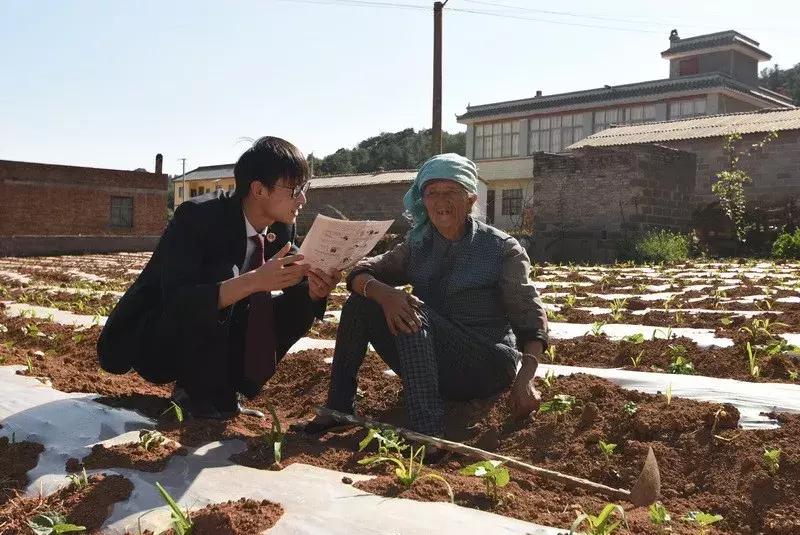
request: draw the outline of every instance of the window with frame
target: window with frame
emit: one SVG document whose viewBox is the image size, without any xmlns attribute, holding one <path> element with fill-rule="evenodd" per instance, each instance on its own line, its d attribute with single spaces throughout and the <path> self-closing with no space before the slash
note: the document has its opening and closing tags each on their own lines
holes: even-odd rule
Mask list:
<svg viewBox="0 0 800 535">
<path fill-rule="evenodd" d="M 550 152 L 555 153 L 560 152 L 566 147 L 583 138 L 583 128 L 582 113 L 531 118 L 529 121 L 529 155 L 538 152 Z"/>
<path fill-rule="evenodd" d="M 132 228 L 133 224 L 133 197 L 122 197 L 112 196 L 110 203 L 110 222 L 112 227 L 128 228 Z"/>
<path fill-rule="evenodd" d="M 190 197 L 194 197 L 197 196 L 197 190 L 193 188 L 191 189 L 190 190 Z"/>
<path fill-rule="evenodd" d="M 706 114 L 706 97 L 700 97 L 702 98 L 688 99 L 670 102 L 669 111 L 670 119 L 697 116 Z"/>
<path fill-rule="evenodd" d="M 595 133 L 603 130 L 614 124 L 619 122 L 620 110 L 616 108 L 611 109 L 599 110 L 593 113 L 593 133 Z"/>
<path fill-rule="evenodd" d="M 502 191 L 502 209 L 501 211 L 502 215 L 512 216 L 522 214 L 522 189 L 509 189 Z"/>
<path fill-rule="evenodd" d="M 508 121 L 506 122 L 475 125 L 475 133 L 473 151 L 473 159 L 482 159 L 519 156 L 519 121 Z"/>
<path fill-rule="evenodd" d="M 489 225 L 494 223 L 495 207 L 495 190 L 487 190 L 486 215 L 486 221 Z"/>
<path fill-rule="evenodd" d="M 623 110 L 623 121 L 626 123 L 637 123 L 653 121 L 656 119 L 655 104 L 646 104 L 644 105 L 638 105 L 625 107 Z"/>
<path fill-rule="evenodd" d="M 178 188 L 178 193 L 177 197 L 182 200 L 183 200 L 184 196 L 184 187 L 182 186 Z"/>
<path fill-rule="evenodd" d="M 201 185 L 198 189 L 198 195 L 203 195 L 205 192 L 205 188 L 202 186 Z"/>
</svg>

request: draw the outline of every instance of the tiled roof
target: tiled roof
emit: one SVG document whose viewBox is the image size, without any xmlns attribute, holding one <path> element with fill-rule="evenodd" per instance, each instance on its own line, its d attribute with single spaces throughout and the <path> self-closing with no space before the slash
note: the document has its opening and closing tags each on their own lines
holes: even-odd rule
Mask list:
<svg viewBox="0 0 800 535">
<path fill-rule="evenodd" d="M 393 184 L 397 183 L 404 184 L 412 182 L 418 172 L 415 170 L 395 170 L 383 172 L 349 175 L 341 175 L 325 177 L 315 177 L 311 179 L 311 189 L 321 189 L 332 188 L 353 187 L 378 184 Z"/>
<path fill-rule="evenodd" d="M 594 147 L 652 143 L 689 139 L 717 137 L 724 136 L 735 132 L 743 134 L 791 130 L 800 130 L 800 108 L 786 110 L 763 110 L 752 112 L 708 116 L 686 119 L 609 128 L 581 140 L 567 147 L 571 150 L 583 147 Z"/>
<path fill-rule="evenodd" d="M 759 44 L 758 42 L 733 30 L 720 32 L 682 39 L 678 39 L 671 42 L 669 49 L 662 52 L 662 57 L 668 58 L 674 55 L 687 52 L 725 46 L 738 45 L 748 49 L 762 60 L 767 60 L 771 59 L 771 55 L 758 48 Z"/>
<path fill-rule="evenodd" d="M 780 97 L 767 98 L 759 93 L 763 88 L 753 88 L 722 73 L 712 73 L 674 78 L 670 78 L 602 88 L 543 96 L 519 100 L 494 103 L 468 107 L 466 113 L 458 117 L 458 120 L 473 119 L 485 117 L 534 111 L 566 106 L 583 106 L 589 108 L 594 103 L 666 94 L 679 91 L 721 88 L 728 88 L 764 100 L 765 103 L 792 106 L 788 97 L 781 102 Z"/>
<path fill-rule="evenodd" d="M 185 177 L 187 181 L 190 180 L 207 180 L 223 178 L 231 178 L 234 176 L 233 171 L 235 164 L 225 164 L 221 165 L 201 166 L 187 173 Z M 172 180 L 176 182 L 182 181 L 182 176 L 178 175 Z"/>
</svg>

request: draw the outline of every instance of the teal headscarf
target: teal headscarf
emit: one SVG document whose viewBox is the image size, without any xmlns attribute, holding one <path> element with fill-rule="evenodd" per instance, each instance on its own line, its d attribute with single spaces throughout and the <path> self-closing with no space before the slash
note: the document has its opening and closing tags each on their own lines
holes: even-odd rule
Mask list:
<svg viewBox="0 0 800 535">
<path fill-rule="evenodd" d="M 430 230 L 431 226 L 422 196 L 424 186 L 428 181 L 444 179 L 456 182 L 463 186 L 468 192 L 477 194 L 477 169 L 475 163 L 463 156 L 453 153 L 448 153 L 435 156 L 426 161 L 420 168 L 412 185 L 404 197 L 403 201 L 406 213 L 412 220 L 412 227 L 410 237 L 411 241 L 420 242 Z"/>
</svg>

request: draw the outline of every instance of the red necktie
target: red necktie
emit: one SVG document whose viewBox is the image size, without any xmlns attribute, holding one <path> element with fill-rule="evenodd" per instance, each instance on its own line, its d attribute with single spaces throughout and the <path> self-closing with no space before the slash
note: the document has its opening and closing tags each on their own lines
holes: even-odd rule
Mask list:
<svg viewBox="0 0 800 535">
<path fill-rule="evenodd" d="M 276 363 L 274 323 L 274 314 L 271 294 L 267 291 L 253 293 L 249 297 L 249 311 L 245 342 L 242 394 L 251 397 L 255 396 L 274 373 L 276 369 Z M 255 243 L 255 249 L 246 267 L 244 272 L 259 268 L 264 262 L 264 237 L 260 234 L 249 237 Z"/>
</svg>

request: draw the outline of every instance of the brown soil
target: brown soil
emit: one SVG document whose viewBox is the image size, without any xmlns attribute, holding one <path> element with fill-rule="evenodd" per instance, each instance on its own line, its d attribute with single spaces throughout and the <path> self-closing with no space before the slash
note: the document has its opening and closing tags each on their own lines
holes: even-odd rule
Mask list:
<svg viewBox="0 0 800 535">
<path fill-rule="evenodd" d="M 90 454 L 82 459 L 81 463 L 69 462 L 76 460 L 72 459 L 67 461 L 67 471 L 76 471 L 82 468 L 90 469 L 109 468 L 128 468 L 148 472 L 161 472 L 174 455 L 187 455 L 187 450 L 172 442 L 168 442 L 160 446 L 156 446 L 147 451 L 137 443 L 122 444 L 107 447 L 99 443 L 93 446 Z"/>
<path fill-rule="evenodd" d="M 772 357 L 760 356 L 761 377 L 757 378 L 750 376 L 745 348 L 741 345 L 726 348 L 714 347 L 700 347 L 690 339 L 682 337 L 669 340 L 662 339 L 648 340 L 638 344 L 624 341 L 613 341 L 605 336 L 594 336 L 588 335 L 571 339 L 552 339 L 550 344 L 555 346 L 555 364 L 575 366 L 603 367 L 621 368 L 640 371 L 666 371 L 672 360 L 672 353 L 669 346 L 683 346 L 698 375 L 750 381 L 792 382 L 789 371 L 800 371 L 800 356 L 792 352 Z M 638 366 L 633 366 L 633 362 L 642 352 Z M 545 356 L 543 362 L 549 362 Z"/>
<path fill-rule="evenodd" d="M 343 306 L 345 302 L 349 297 L 349 293 L 346 295 L 330 295 L 328 298 L 328 303 L 327 310 L 340 310 Z"/>
<path fill-rule="evenodd" d="M 266 500 L 256 501 L 243 498 L 237 501 L 210 505 L 196 512 L 191 512 L 190 517 L 193 523 L 192 535 L 255 535 L 274 526 L 281 517 L 284 511 L 281 505 Z M 175 531 L 171 529 L 166 531 L 163 535 L 175 535 Z"/>
<path fill-rule="evenodd" d="M 54 511 L 63 514 L 69 523 L 84 526 L 89 534 L 98 533 L 101 527 L 110 514 L 114 503 L 129 499 L 133 489 L 132 483 L 121 475 L 91 475 L 88 487 L 77 489 L 67 486 L 46 497 L 41 496 L 29 497 L 17 496 L 0 507 L 0 535 L 17 535 L 31 532 L 27 524 L 28 519 L 38 514 Z"/>
<path fill-rule="evenodd" d="M 92 315 L 108 315 L 120 297 L 113 294 L 93 295 L 83 295 L 69 292 L 55 291 L 48 291 L 41 289 L 33 289 L 27 288 L 10 290 L 7 297 L 19 303 L 26 303 L 34 305 L 55 308 L 77 314 Z"/>
<path fill-rule="evenodd" d="M 24 490 L 28 483 L 27 472 L 37 466 L 39 456 L 44 450 L 44 446 L 38 443 L 26 441 L 11 443 L 8 437 L 0 437 L 0 505 L 15 495 L 16 491 Z"/>
<path fill-rule="evenodd" d="M 336 337 L 339 324 L 338 321 L 325 320 L 325 321 L 316 320 L 306 335 L 307 337 L 317 339 L 335 339 Z"/>
<path fill-rule="evenodd" d="M 651 311 L 641 315 L 635 315 L 626 311 L 622 312 L 620 317 L 615 318 L 610 314 L 594 314 L 588 311 L 576 309 L 568 309 L 559 313 L 566 322 L 591 324 L 597 322 L 645 325 L 659 327 L 686 327 L 716 329 L 722 333 L 726 331 L 740 327 L 752 320 L 734 314 L 702 313 Z M 787 325 L 787 327 L 777 327 L 774 332 L 797 332 L 800 328 L 800 313 L 796 309 L 778 314 L 769 312 L 756 317 L 760 319 L 769 319 L 774 322 L 779 322 Z M 727 318 L 733 322 L 727 327 L 722 325 L 723 318 Z M 732 337 L 730 332 L 719 336 Z"/>
</svg>

